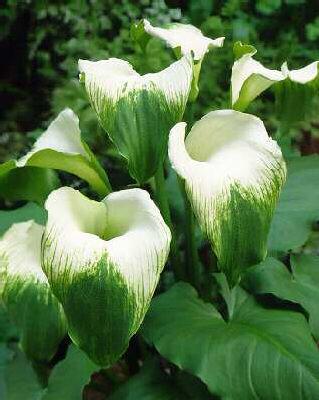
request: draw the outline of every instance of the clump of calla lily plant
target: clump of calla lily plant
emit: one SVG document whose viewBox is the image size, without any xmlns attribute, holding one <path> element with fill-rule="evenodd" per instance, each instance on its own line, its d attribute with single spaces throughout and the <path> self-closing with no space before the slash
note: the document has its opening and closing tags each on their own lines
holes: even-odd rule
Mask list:
<svg viewBox="0 0 319 400">
<path fill-rule="evenodd" d="M 317 214 L 318 206 L 305 218 L 299 212 L 304 200 L 299 186 L 319 173 L 318 158 L 301 157 L 286 164 L 280 147 L 260 117 L 247 113 L 250 103 L 271 87 L 275 88 L 277 105 L 271 104 L 286 126 L 304 118 L 318 87 L 318 60 L 301 69 L 290 70 L 285 62 L 279 70 L 268 69 L 255 59 L 256 49 L 248 44 L 236 43 L 230 83 L 230 109 L 212 109 L 195 122 L 186 119 L 185 110 L 200 96 L 198 84 L 201 67 L 212 48 L 222 50 L 224 38 L 209 38 L 193 25 L 177 23 L 158 28 L 145 19 L 132 25 L 131 34 L 144 52 L 153 40 L 162 40 L 178 59 L 160 72 L 140 75 L 128 61 L 115 58 L 103 60 L 78 60 L 79 79 L 100 125 L 121 157 L 132 180 L 130 187 L 118 187 L 82 138 L 77 115 L 68 108 L 62 111 L 39 137 L 29 152 L 17 159 L 12 159 L 0 165 L 0 187 L 10 200 L 29 200 L 38 202 L 42 220 L 32 214 L 9 225 L 0 239 L 0 299 L 17 329 L 20 347 L 35 368 L 46 389 L 37 387 L 37 399 L 81 399 L 82 386 L 89 383 L 91 372 L 98 371 L 113 382 L 111 399 L 185 399 L 185 381 L 196 382 L 189 398 L 254 399 L 316 399 L 319 392 L 319 352 L 312 337 L 319 337 L 318 322 L 314 301 L 319 299 L 318 257 L 293 256 L 306 239 L 287 239 L 285 206 L 300 225 L 302 237 Z M 122 385 L 115 377 L 116 363 L 129 363 L 132 339 L 137 346 L 135 370 L 138 374 Z M 59 381 L 63 363 L 77 375 L 67 383 L 74 397 L 61 397 L 53 386 Z M 74 175 L 84 184 L 71 187 L 62 185 L 56 171 Z M 262 294 L 277 296 L 277 302 L 264 305 Z M 288 311 L 281 300 L 292 303 Z M 20 190 L 13 190 L 14 182 L 19 182 Z"/>
</svg>

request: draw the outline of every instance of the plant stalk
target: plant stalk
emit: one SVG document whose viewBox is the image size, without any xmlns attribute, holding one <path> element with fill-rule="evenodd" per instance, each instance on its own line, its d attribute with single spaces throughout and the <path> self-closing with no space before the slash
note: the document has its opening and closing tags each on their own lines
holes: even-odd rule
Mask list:
<svg viewBox="0 0 319 400">
<path fill-rule="evenodd" d="M 196 243 L 195 232 L 195 222 L 194 215 L 186 194 L 184 183 L 180 178 L 179 181 L 180 189 L 183 195 L 185 214 L 185 226 L 186 248 L 186 263 L 188 280 L 198 289 L 200 289 L 200 280 L 201 276 L 200 271 L 200 265 Z"/>
<path fill-rule="evenodd" d="M 162 215 L 171 232 L 172 236 L 170 257 L 175 277 L 178 280 L 182 280 L 184 277 L 183 269 L 180 261 L 174 228 L 172 222 L 169 204 L 167 193 L 165 185 L 164 167 L 162 163 L 157 170 L 154 176 L 156 189 L 156 194 L 158 205 L 160 209 Z"/>
</svg>

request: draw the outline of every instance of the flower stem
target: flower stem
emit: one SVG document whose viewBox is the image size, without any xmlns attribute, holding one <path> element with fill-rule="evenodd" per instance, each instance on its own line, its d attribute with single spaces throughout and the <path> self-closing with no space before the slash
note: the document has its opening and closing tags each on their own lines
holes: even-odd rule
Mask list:
<svg viewBox="0 0 319 400">
<path fill-rule="evenodd" d="M 196 243 L 195 232 L 195 224 L 194 215 L 190 204 L 188 200 L 183 182 L 179 179 L 180 188 L 183 196 L 185 213 L 185 225 L 186 247 L 186 259 L 187 273 L 189 281 L 198 289 L 200 288 L 200 280 L 201 276 L 200 271 L 200 265 Z"/>
<path fill-rule="evenodd" d="M 162 215 L 166 223 L 170 229 L 172 235 L 171 248 L 171 252 L 170 254 L 172 266 L 174 273 L 176 279 L 179 280 L 183 279 L 184 275 L 179 257 L 178 250 L 175 233 L 173 227 L 168 199 L 165 185 L 164 168 L 162 163 L 157 170 L 154 176 L 156 189 L 156 194 L 158 205 L 160 209 Z"/>
</svg>

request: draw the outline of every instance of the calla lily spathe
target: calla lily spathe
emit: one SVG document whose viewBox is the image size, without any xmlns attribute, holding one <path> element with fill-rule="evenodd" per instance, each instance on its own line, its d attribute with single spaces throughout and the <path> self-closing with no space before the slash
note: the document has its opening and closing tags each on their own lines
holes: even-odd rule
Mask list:
<svg viewBox="0 0 319 400">
<path fill-rule="evenodd" d="M 242 55 L 234 64 L 232 68 L 231 87 L 232 107 L 237 110 L 241 111 L 245 110 L 250 103 L 264 91 L 275 84 L 279 94 L 279 98 L 284 96 L 284 99 L 280 100 L 281 105 L 279 110 L 279 114 L 286 113 L 285 120 L 290 117 L 294 120 L 302 119 L 305 112 L 304 108 L 305 103 L 309 104 L 309 96 L 311 97 L 319 79 L 318 69 L 319 65 L 318 61 L 312 63 L 305 67 L 294 70 L 289 70 L 286 62 L 282 65 L 281 70 L 275 70 L 267 68 L 253 58 L 257 51 L 251 46 L 242 46 Z"/>
<path fill-rule="evenodd" d="M 128 62 L 120 59 L 112 58 L 95 62 L 84 60 L 79 60 L 79 70 L 91 103 L 98 116 L 100 123 L 116 146 L 121 155 L 126 159 L 131 176 L 141 183 L 147 181 L 156 171 L 165 158 L 167 151 L 167 144 L 169 131 L 174 124 L 182 119 L 191 86 L 192 76 L 192 62 L 189 56 L 185 56 L 165 69 L 157 73 L 152 73 L 141 76 Z"/>
<path fill-rule="evenodd" d="M 0 177 L 11 172 L 15 168 L 25 169 L 29 167 L 47 168 L 62 170 L 76 175 L 88 182 L 93 189 L 102 196 L 110 192 L 110 185 L 106 174 L 87 145 L 81 138 L 81 132 L 79 126 L 79 120 L 76 114 L 70 109 L 64 109 L 52 122 L 47 129 L 39 137 L 30 151 L 18 160 L 12 160 L 0 165 Z"/>
<path fill-rule="evenodd" d="M 167 45 L 177 52 L 178 57 L 192 53 L 195 61 L 200 61 L 211 48 L 218 47 L 222 47 L 225 38 L 223 36 L 216 39 L 212 39 L 204 36 L 200 30 L 194 26 L 189 24 L 175 23 L 169 24 L 166 28 L 156 27 L 152 26 L 148 20 L 143 20 L 145 32 L 151 36 L 156 37 L 166 42 Z"/>
<path fill-rule="evenodd" d="M 231 110 L 212 111 L 206 115 L 193 126 L 185 141 L 185 123 L 179 123 L 171 130 L 169 142 L 169 157 L 173 167 L 181 178 L 185 180 L 185 185 L 188 196 L 201 227 L 208 237 L 217 256 L 220 268 L 226 275 L 231 285 L 237 283 L 242 270 L 261 261 L 266 255 L 267 237 L 272 217 L 286 174 L 286 168 L 279 146 L 269 137 L 261 120 L 254 116 Z"/>
<path fill-rule="evenodd" d="M 124 190 L 110 194 L 101 203 L 89 199 L 76 190 L 64 187 L 51 193 L 47 200 L 48 221 L 43 240 L 43 267 L 54 293 L 62 304 L 68 321 L 69 333 L 73 341 L 88 354 L 91 359 L 99 365 L 108 366 L 115 362 L 127 348 L 129 340 L 138 329 L 147 310 L 169 252 L 171 236 L 169 229 L 164 222 L 158 209 L 145 190 L 137 189 Z"/>
<path fill-rule="evenodd" d="M 210 49 L 223 46 L 225 37 L 220 37 L 216 39 L 212 39 L 204 36 L 200 30 L 194 26 L 189 24 L 175 23 L 169 24 L 166 28 L 156 27 L 152 26 L 148 20 L 144 19 L 143 21 L 144 31 L 149 35 L 160 39 L 164 41 L 168 47 L 172 48 L 177 58 L 179 58 L 184 55 L 192 54 L 194 64 L 192 86 L 190 97 L 190 101 L 194 101 L 197 97 L 199 91 L 198 87 L 198 83 L 201 66 L 202 61 L 205 55 Z"/>
<path fill-rule="evenodd" d="M 55 354 L 60 342 L 66 334 L 66 323 L 63 309 L 51 291 L 46 277 L 41 268 L 41 240 L 44 227 L 32 221 L 12 225 L 0 241 L 1 296 L 10 316 L 17 326 L 20 332 L 21 345 L 28 357 L 37 361 L 49 361 Z"/>
</svg>

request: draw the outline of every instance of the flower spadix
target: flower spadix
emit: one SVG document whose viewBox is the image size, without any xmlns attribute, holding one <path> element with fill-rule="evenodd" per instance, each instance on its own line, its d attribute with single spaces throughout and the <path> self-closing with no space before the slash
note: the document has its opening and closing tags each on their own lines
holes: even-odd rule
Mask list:
<svg viewBox="0 0 319 400">
<path fill-rule="evenodd" d="M 138 329 L 146 312 L 168 255 L 171 235 L 158 210 L 146 191 L 138 189 L 124 190 L 110 194 L 101 203 L 89 199 L 76 190 L 65 187 L 52 192 L 45 203 L 48 214 L 48 220 L 43 240 L 43 267 L 54 293 L 62 304 L 68 321 L 69 333 L 73 341 L 88 354 L 91 359 L 99 365 L 108 366 L 115 362 L 126 349 L 130 338 Z"/>
<path fill-rule="evenodd" d="M 285 179 L 286 170 L 280 149 L 274 140 L 270 139 L 261 120 L 254 116 L 231 110 L 222 110 L 208 113 L 193 126 L 185 141 L 185 123 L 179 123 L 171 130 L 169 142 L 169 156 L 173 167 L 181 178 L 185 180 L 186 191 L 202 229 L 207 235 L 217 256 L 220 269 L 224 271 L 230 283 L 234 284 L 238 281 L 241 271 L 262 260 L 266 255 L 267 237 L 272 217 L 282 185 Z"/>
<path fill-rule="evenodd" d="M 73 174 L 83 179 L 89 183 L 93 190 L 102 196 L 110 192 L 110 185 L 106 174 L 85 142 L 82 140 L 78 116 L 70 109 L 64 109 L 57 117 L 39 137 L 30 151 L 18 160 L 10 160 L 0 165 L 0 184 L 2 188 L 5 183 L 8 187 L 14 180 L 19 180 L 19 184 L 23 185 L 23 178 L 30 179 L 31 174 L 34 174 L 34 179 L 38 179 L 42 177 L 40 174 L 41 169 L 46 169 L 44 176 L 42 185 L 48 186 L 44 179 L 53 181 L 52 175 L 48 169 L 53 169 L 62 170 Z"/>
<path fill-rule="evenodd" d="M 100 123 L 116 146 L 122 156 L 126 159 L 130 173 L 139 183 L 143 183 L 153 175 L 166 156 L 168 135 L 170 129 L 176 122 L 180 121 L 184 112 L 190 89 L 192 77 L 192 60 L 188 57 L 184 57 L 158 73 L 152 73 L 141 76 L 129 63 L 120 59 L 112 58 L 95 62 L 84 60 L 79 60 L 79 69 L 92 105 L 98 116 Z"/>
<path fill-rule="evenodd" d="M 189 24 L 175 23 L 168 24 L 165 28 L 157 27 L 152 26 L 148 20 L 144 19 L 143 22 L 145 32 L 151 36 L 158 38 L 164 41 L 168 47 L 172 48 L 177 58 L 187 54 L 192 54 L 194 62 L 194 66 L 192 88 L 190 96 L 190 100 L 195 100 L 198 94 L 198 82 L 202 61 L 206 53 L 211 49 L 217 47 L 222 47 L 225 38 L 221 37 L 214 39 L 204 36 L 200 30 L 194 26 Z"/>
<path fill-rule="evenodd" d="M 51 291 L 46 277 L 41 268 L 41 240 L 44 227 L 31 221 L 15 224 L 5 233 L 0 243 L 1 289 L 1 296 L 10 316 L 18 327 L 21 341 L 21 346 L 29 358 L 39 361 L 50 360 L 54 355 L 60 342 L 66 334 L 66 323 L 62 307 Z"/>
<path fill-rule="evenodd" d="M 293 122 L 303 119 L 307 111 L 315 90 L 318 85 L 319 77 L 318 71 L 319 63 L 318 61 L 312 63 L 305 67 L 294 70 L 289 70 L 286 62 L 282 65 L 281 70 L 268 69 L 253 58 L 257 51 L 253 46 L 242 45 L 241 43 L 236 43 L 234 49 L 235 55 L 239 56 L 235 62 L 232 69 L 231 85 L 232 105 L 234 109 L 242 111 L 246 109 L 249 104 L 264 91 L 275 84 L 277 102 L 279 107 L 278 112 L 280 120 L 290 120 Z"/>
</svg>

